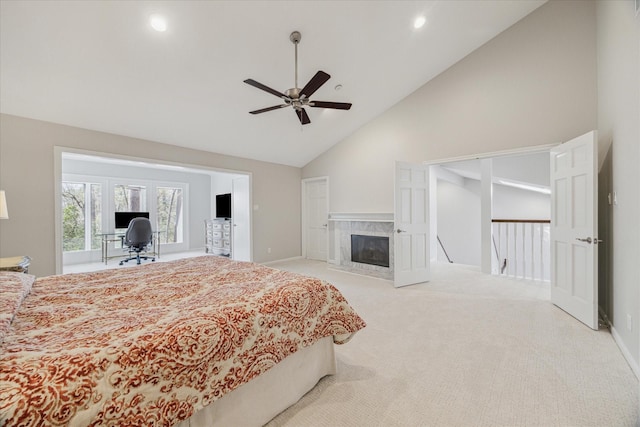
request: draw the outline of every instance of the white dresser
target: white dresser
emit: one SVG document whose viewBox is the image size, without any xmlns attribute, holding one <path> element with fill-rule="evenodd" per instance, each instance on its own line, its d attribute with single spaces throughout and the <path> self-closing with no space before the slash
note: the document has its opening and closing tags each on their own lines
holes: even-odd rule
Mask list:
<svg viewBox="0 0 640 427">
<path fill-rule="evenodd" d="M 211 253 L 215 255 L 231 256 L 231 219 L 216 218 L 215 219 L 205 220 L 205 249 L 206 253 Z"/>
</svg>

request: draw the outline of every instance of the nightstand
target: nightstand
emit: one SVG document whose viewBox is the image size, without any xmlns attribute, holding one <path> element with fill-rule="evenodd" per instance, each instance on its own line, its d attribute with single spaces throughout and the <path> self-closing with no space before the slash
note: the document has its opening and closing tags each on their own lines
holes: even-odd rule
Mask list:
<svg viewBox="0 0 640 427">
<path fill-rule="evenodd" d="M 30 264 L 31 258 L 28 256 L 18 256 L 12 257 L 0 258 L 0 271 L 12 271 L 19 272 L 28 273 L 28 269 Z"/>
</svg>

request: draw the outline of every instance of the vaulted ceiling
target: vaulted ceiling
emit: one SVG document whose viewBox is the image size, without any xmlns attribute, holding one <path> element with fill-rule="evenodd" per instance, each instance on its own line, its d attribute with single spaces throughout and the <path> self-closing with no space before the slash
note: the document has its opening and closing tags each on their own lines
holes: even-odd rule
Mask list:
<svg viewBox="0 0 640 427">
<path fill-rule="evenodd" d="M 438 1 L 4 1 L 0 2 L 0 112 L 225 154 L 301 167 L 544 3 L 544 0 L 442 0 Z M 303 33 L 298 51 L 300 88 L 320 69 L 332 76 L 312 97 L 324 101 L 352 102 L 351 111 L 306 108 L 312 124 L 302 126 L 291 107 L 256 115 L 248 112 L 280 103 L 277 97 L 243 83 L 249 77 L 281 92 L 294 86 L 294 46 L 288 39 L 294 29 Z M 167 31 L 157 33 L 148 22 L 154 13 L 166 17 Z M 414 19 L 422 14 L 427 24 L 415 30 Z"/>
</svg>

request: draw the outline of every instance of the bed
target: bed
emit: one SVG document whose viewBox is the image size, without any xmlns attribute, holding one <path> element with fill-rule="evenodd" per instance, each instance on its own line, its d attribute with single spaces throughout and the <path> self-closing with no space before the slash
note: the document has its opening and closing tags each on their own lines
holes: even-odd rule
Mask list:
<svg viewBox="0 0 640 427">
<path fill-rule="evenodd" d="M 335 371 L 333 344 L 345 344 L 365 324 L 336 288 L 324 281 L 251 263 L 232 261 L 222 257 L 205 256 L 169 262 L 90 273 L 53 276 L 36 279 L 28 274 L 0 272 L 0 425 L 47 425 L 98 426 L 119 425 L 162 426 L 261 425 L 295 402 L 322 377 Z"/>
</svg>

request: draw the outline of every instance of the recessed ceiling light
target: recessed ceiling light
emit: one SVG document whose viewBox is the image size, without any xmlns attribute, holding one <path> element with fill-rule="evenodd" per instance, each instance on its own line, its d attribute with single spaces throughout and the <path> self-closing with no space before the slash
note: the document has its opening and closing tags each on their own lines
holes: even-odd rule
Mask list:
<svg viewBox="0 0 640 427">
<path fill-rule="evenodd" d="M 418 16 L 414 21 L 414 28 L 417 29 L 421 28 L 426 23 L 426 19 L 425 16 Z"/>
<path fill-rule="evenodd" d="M 153 29 L 159 32 L 163 32 L 166 31 L 167 27 L 167 22 L 166 20 L 163 16 L 155 14 L 150 17 L 150 24 Z"/>
<path fill-rule="evenodd" d="M 341 90 L 342 89 L 342 85 L 340 84 L 338 84 L 333 88 L 337 91 Z"/>
</svg>

